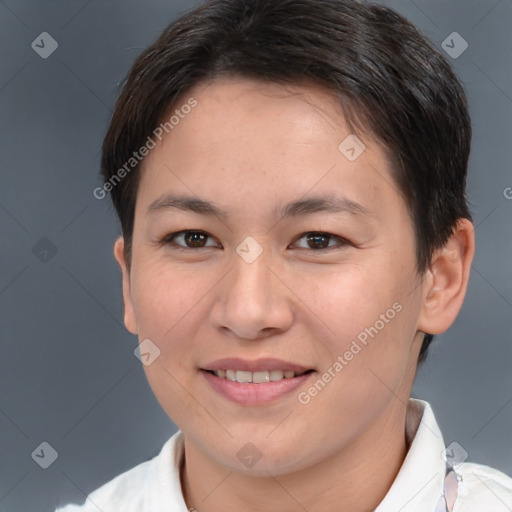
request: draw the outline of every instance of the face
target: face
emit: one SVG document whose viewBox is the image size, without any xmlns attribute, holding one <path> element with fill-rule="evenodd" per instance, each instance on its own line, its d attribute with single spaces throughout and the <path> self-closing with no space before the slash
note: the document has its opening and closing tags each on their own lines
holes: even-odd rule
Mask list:
<svg viewBox="0 0 512 512">
<path fill-rule="evenodd" d="M 415 245 L 412 222 L 391 173 L 385 152 L 371 137 L 360 134 L 355 141 L 334 96 L 316 87 L 297 87 L 292 91 L 276 84 L 261 83 L 240 78 L 221 78 L 195 87 L 184 96 L 183 105 L 192 97 L 198 102 L 144 159 L 136 206 L 131 270 L 124 269 L 125 322 L 129 330 L 161 353 L 143 369 L 160 404 L 184 434 L 186 442 L 214 462 L 234 471 L 276 475 L 303 469 L 353 446 L 370 427 L 391 422 L 402 414 L 412 386 L 421 339 L 418 328 L 423 286 L 416 270 Z M 251 469 L 247 456 L 262 457 Z"/>
</svg>

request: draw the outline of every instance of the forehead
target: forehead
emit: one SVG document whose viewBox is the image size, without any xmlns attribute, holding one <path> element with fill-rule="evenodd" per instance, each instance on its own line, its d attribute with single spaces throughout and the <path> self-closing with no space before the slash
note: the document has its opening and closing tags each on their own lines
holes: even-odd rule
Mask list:
<svg viewBox="0 0 512 512">
<path fill-rule="evenodd" d="M 224 108 L 229 104 L 231 110 L 235 107 L 240 113 L 251 114 L 257 114 L 259 109 L 272 110 L 273 115 L 292 113 L 297 116 L 302 109 L 304 114 L 316 111 L 317 115 L 329 118 L 329 122 L 344 125 L 344 118 L 342 109 L 333 92 L 322 86 L 315 84 L 284 84 L 235 76 L 226 76 L 199 83 L 181 98 L 177 103 L 183 102 L 187 97 L 192 95 L 202 102 L 202 112 L 206 115 L 220 106 Z"/>
<path fill-rule="evenodd" d="M 221 77 L 205 83 L 200 83 L 177 101 L 173 109 L 184 103 L 192 96 L 197 100 L 198 104 L 193 113 L 197 128 L 200 124 L 201 130 L 193 134 L 201 140 L 203 134 L 210 144 L 226 139 L 231 134 L 235 138 L 250 141 L 250 136 L 258 136 L 259 139 L 275 140 L 285 146 L 295 143 L 300 144 L 316 141 L 321 133 L 333 132 L 337 130 L 348 131 L 341 105 L 331 92 L 318 86 L 309 85 L 286 85 L 249 79 L 240 77 Z M 249 144 L 244 148 L 249 149 Z M 189 129 L 191 123 L 187 123 Z"/>
<path fill-rule="evenodd" d="M 317 196 L 323 193 L 341 192 L 356 203 L 383 207 L 398 192 L 391 178 L 385 151 L 372 137 L 359 134 L 358 139 L 365 147 L 359 158 L 352 160 L 340 149 L 346 140 L 354 136 L 345 120 L 339 101 L 330 91 L 313 85 L 289 86 L 234 77 L 229 77 L 198 84 L 177 100 L 167 118 L 192 99 L 197 103 L 193 109 L 182 109 L 179 120 L 150 153 L 143 162 L 139 196 L 146 208 L 165 192 L 182 193 L 204 197 L 214 197 L 221 203 L 260 208 L 262 204 L 283 203 L 311 193 Z M 239 192 L 238 197 L 232 195 L 235 190 Z"/>
</svg>

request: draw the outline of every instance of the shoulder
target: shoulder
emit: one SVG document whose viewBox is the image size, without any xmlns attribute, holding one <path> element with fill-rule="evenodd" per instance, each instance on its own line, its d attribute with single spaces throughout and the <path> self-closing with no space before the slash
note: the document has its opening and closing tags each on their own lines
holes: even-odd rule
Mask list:
<svg viewBox="0 0 512 512">
<path fill-rule="evenodd" d="M 88 495 L 85 502 L 81 505 L 71 504 L 56 510 L 56 512 L 98 512 L 98 509 L 107 512 L 116 509 L 131 512 L 142 510 L 144 491 L 147 476 L 154 465 L 154 459 L 142 463 L 126 471 L 100 487 Z"/>
<path fill-rule="evenodd" d="M 158 477 L 164 467 L 168 466 L 168 464 L 176 436 L 172 436 L 163 446 L 159 454 L 152 458 L 122 473 L 89 494 L 83 504 L 70 504 L 56 510 L 55 512 L 96 512 L 100 511 L 105 512 L 140 512 L 146 509 L 146 499 L 148 488 Z"/>
<path fill-rule="evenodd" d="M 469 512 L 485 510 L 491 510 L 494 512 L 510 512 L 512 509 L 512 478 L 501 472 L 488 466 L 472 463 L 463 463 L 454 470 L 462 477 L 462 482 L 459 482 L 459 495 L 453 512 Z"/>
</svg>

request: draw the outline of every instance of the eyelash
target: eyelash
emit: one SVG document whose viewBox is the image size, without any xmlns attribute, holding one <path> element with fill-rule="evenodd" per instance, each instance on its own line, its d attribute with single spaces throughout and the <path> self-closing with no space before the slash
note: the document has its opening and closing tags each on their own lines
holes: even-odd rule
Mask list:
<svg viewBox="0 0 512 512">
<path fill-rule="evenodd" d="M 213 238 L 204 231 L 196 230 L 184 230 L 176 232 L 167 235 L 160 240 L 160 245 L 177 245 L 180 251 L 207 249 L 215 246 L 189 247 L 176 244 L 174 240 L 178 237 L 190 233 L 204 235 L 211 239 Z M 302 248 L 300 249 L 316 252 L 323 252 L 341 248 L 351 244 L 346 239 L 330 233 L 315 231 L 309 231 L 311 232 L 306 232 L 300 235 L 296 240 L 297 241 L 308 235 L 311 235 L 321 237 L 328 237 L 331 239 L 336 239 L 340 242 L 338 246 L 329 246 L 316 249 L 308 248 Z"/>
</svg>

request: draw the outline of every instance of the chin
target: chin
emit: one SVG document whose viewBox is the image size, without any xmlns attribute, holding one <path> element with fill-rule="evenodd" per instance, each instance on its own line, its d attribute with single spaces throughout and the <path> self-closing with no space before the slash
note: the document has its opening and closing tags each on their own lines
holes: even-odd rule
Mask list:
<svg viewBox="0 0 512 512">
<path fill-rule="evenodd" d="M 297 449 L 291 450 L 282 446 L 276 446 L 268 445 L 260 450 L 256 446 L 246 442 L 241 448 L 236 447 L 232 452 L 228 447 L 229 452 L 216 453 L 210 451 L 210 456 L 227 469 L 236 473 L 249 476 L 259 477 L 280 476 L 304 469 L 314 463 L 304 458 L 304 454 L 297 451 Z"/>
</svg>

